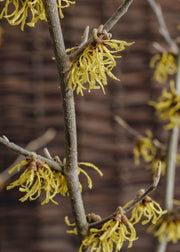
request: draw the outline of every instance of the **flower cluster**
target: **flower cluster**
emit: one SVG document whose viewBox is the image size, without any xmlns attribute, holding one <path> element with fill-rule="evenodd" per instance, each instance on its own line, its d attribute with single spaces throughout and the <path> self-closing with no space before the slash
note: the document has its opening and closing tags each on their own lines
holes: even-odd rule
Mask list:
<svg viewBox="0 0 180 252">
<path fill-rule="evenodd" d="M 180 125 L 180 95 L 177 95 L 177 93 L 175 87 L 174 81 L 171 81 L 170 84 L 170 88 L 169 92 L 165 87 L 162 91 L 162 95 L 159 98 L 157 102 L 151 101 L 148 103 L 151 105 L 156 109 L 158 115 L 162 120 L 166 121 L 170 121 L 166 126 L 167 129 L 171 129 L 177 126 L 178 128 Z"/>
<path fill-rule="evenodd" d="M 23 202 L 29 199 L 30 201 L 35 200 L 40 196 L 42 191 L 44 190 L 46 192 L 46 196 L 45 200 L 41 203 L 42 205 L 51 201 L 56 204 L 59 204 L 54 200 L 53 199 L 57 193 L 62 193 L 60 194 L 64 195 L 64 187 L 66 187 L 66 181 L 64 177 L 61 172 L 53 170 L 45 163 L 37 159 L 33 156 L 30 156 L 25 160 L 13 167 L 8 173 L 12 173 L 16 168 L 18 172 L 22 168 L 20 167 L 25 166 L 25 169 L 18 179 L 13 182 L 8 186 L 7 185 L 7 190 L 9 190 L 15 187 L 19 187 L 19 191 L 25 193 L 25 195 L 19 199 L 22 203 Z"/>
<path fill-rule="evenodd" d="M 153 139 L 152 132 L 149 130 L 147 130 L 146 133 L 147 137 L 142 137 L 137 139 L 136 142 L 135 146 L 133 150 L 134 155 L 134 159 L 135 165 L 139 165 L 140 161 L 140 157 L 142 157 L 145 162 L 149 164 L 145 166 L 147 169 L 151 169 L 154 174 L 156 174 L 157 169 L 159 161 L 161 162 L 161 174 L 163 175 L 165 174 L 166 162 L 166 152 L 163 150 L 159 148 L 157 148 L 153 142 L 154 141 Z"/>
<path fill-rule="evenodd" d="M 149 130 L 147 130 L 146 133 L 147 137 L 138 138 L 136 142 L 136 144 L 133 150 L 134 156 L 134 160 L 136 165 L 139 165 L 140 161 L 140 157 L 141 155 L 145 162 L 152 162 L 156 154 L 156 148 L 153 143 L 152 132 Z"/>
<path fill-rule="evenodd" d="M 42 191 L 45 191 L 46 195 L 45 200 L 41 203 L 42 205 L 51 201 L 56 204 L 59 204 L 53 199 L 56 194 L 60 194 L 64 196 L 68 195 L 68 188 L 66 179 L 64 175 L 59 171 L 53 170 L 45 163 L 38 159 L 34 156 L 27 157 L 27 159 L 16 165 L 8 172 L 11 173 L 16 169 L 20 172 L 21 167 L 25 165 L 25 169 L 18 179 L 13 182 L 7 187 L 7 191 L 15 187 L 19 187 L 19 191 L 25 193 L 25 195 L 19 199 L 22 203 L 23 202 L 29 199 L 30 201 L 35 200 L 40 196 Z M 90 167 L 94 169 L 102 176 L 102 172 L 94 165 L 86 162 L 82 162 L 78 164 L 78 174 L 82 173 L 86 176 L 88 181 L 88 185 L 91 190 L 92 186 L 92 180 L 84 170 L 79 166 L 82 165 Z M 79 183 L 81 191 L 83 186 Z"/>
<path fill-rule="evenodd" d="M 147 218 L 147 219 L 142 221 L 143 226 L 151 221 L 153 224 L 157 223 L 157 222 L 161 217 L 163 215 L 168 211 L 165 210 L 163 211 L 159 204 L 151 199 L 151 197 L 147 196 L 145 196 L 139 203 L 134 206 L 132 211 L 132 215 L 129 221 L 134 225 L 135 224 L 139 222 L 143 216 Z M 138 197 L 144 193 L 144 188 L 137 193 L 137 197 Z M 123 208 L 125 208 L 130 204 L 133 202 L 131 201 L 127 203 Z"/>
<path fill-rule="evenodd" d="M 116 78 L 112 72 L 112 70 L 116 65 L 115 58 L 119 58 L 122 56 L 113 55 L 125 49 L 125 46 L 129 46 L 134 43 L 128 43 L 124 41 L 116 40 L 104 40 L 100 43 L 94 42 L 88 46 L 78 58 L 74 62 L 71 70 L 70 77 L 68 83 L 68 87 L 74 90 L 76 89 L 77 94 L 83 95 L 83 90 L 86 90 L 85 84 L 88 83 L 89 87 L 88 88 L 89 93 L 93 89 L 98 89 L 102 88 L 103 92 L 105 92 L 103 87 L 107 85 L 107 75 L 116 80 L 120 79 Z M 75 49 L 73 48 L 67 50 L 68 53 Z"/>
<path fill-rule="evenodd" d="M 180 238 L 180 217 L 177 213 L 171 212 L 169 212 L 169 213 L 162 217 L 161 218 L 155 225 L 151 225 L 148 230 L 150 232 L 154 234 L 154 236 L 158 237 L 159 242 L 161 242 L 163 239 L 164 235 L 166 235 L 167 239 L 168 242 L 172 241 L 173 243 L 177 243 Z"/>
<path fill-rule="evenodd" d="M 138 239 L 136 236 L 136 232 L 133 226 L 124 214 L 118 214 L 113 218 L 108 221 L 101 226 L 101 228 L 91 228 L 89 231 L 89 236 L 83 240 L 79 250 L 79 252 L 82 252 L 84 246 L 87 246 L 91 248 L 91 251 L 95 251 L 94 250 L 98 252 L 103 251 L 105 252 L 120 251 L 125 241 L 129 241 L 128 249 L 132 246 L 133 241 L 137 240 Z M 67 216 L 65 220 L 68 226 L 75 226 L 75 224 L 70 224 L 67 218 Z M 77 234 L 77 231 L 75 227 L 74 230 L 67 231 L 68 233 L 72 233 Z"/>
<path fill-rule="evenodd" d="M 155 80 L 161 83 L 165 83 L 167 81 L 168 75 L 172 75 L 176 73 L 177 71 L 177 64 L 175 58 L 172 54 L 167 53 L 164 53 L 156 55 L 151 59 L 150 66 L 151 68 L 155 68 L 154 76 L 153 76 Z"/>
<path fill-rule="evenodd" d="M 145 169 L 152 170 L 153 174 L 157 174 L 156 173 L 158 167 L 158 163 L 161 162 L 161 175 L 165 176 L 166 166 L 166 149 L 161 147 L 154 143 L 158 141 L 157 140 L 153 138 L 152 132 L 149 130 L 147 130 L 146 133 L 147 137 L 139 137 L 136 141 L 135 147 L 134 147 L 133 151 L 134 155 L 134 159 L 135 165 L 139 165 L 140 161 L 140 157 L 142 157 L 147 164 Z M 176 158 L 176 163 L 179 164 L 180 160 L 180 155 L 177 155 Z"/>
<path fill-rule="evenodd" d="M 10 25 L 17 25 L 21 24 L 21 30 L 24 30 L 25 23 L 29 26 L 34 27 L 36 23 L 39 19 L 42 20 L 46 20 L 45 9 L 44 10 L 43 0 L 0 0 L 0 2 L 5 2 L 5 5 L 0 14 L 0 18 L 6 18 Z M 75 2 L 76 1 L 64 0 L 57 0 L 57 4 L 59 11 L 60 17 L 62 18 L 64 17 L 62 11 L 63 8 L 69 7 L 70 4 L 74 4 Z M 30 22 L 26 21 L 29 17 L 31 18 Z M 12 10 L 13 7 L 13 12 Z"/>
</svg>

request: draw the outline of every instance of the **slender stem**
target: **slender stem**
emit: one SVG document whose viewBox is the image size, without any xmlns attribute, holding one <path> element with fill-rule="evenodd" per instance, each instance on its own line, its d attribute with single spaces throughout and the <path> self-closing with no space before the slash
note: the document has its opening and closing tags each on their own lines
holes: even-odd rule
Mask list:
<svg viewBox="0 0 180 252">
<path fill-rule="evenodd" d="M 168 147 L 167 152 L 167 162 L 166 169 L 165 188 L 164 208 L 165 209 L 169 211 L 173 209 L 174 189 L 175 183 L 176 163 L 176 158 L 178 145 L 179 129 L 180 128 L 176 127 L 171 130 L 169 137 Z M 178 70 L 176 78 L 176 90 L 178 95 L 180 95 L 180 54 L 179 52 L 178 59 Z M 165 234 L 162 241 L 162 242 L 157 244 L 156 251 L 157 252 L 165 252 L 166 250 L 167 244 L 167 240 Z"/>
<path fill-rule="evenodd" d="M 114 118 L 116 122 L 130 134 L 136 138 L 134 139 L 139 139 L 144 138 L 146 137 L 142 135 L 133 128 L 124 120 L 119 116 L 115 115 Z M 161 150 L 166 151 L 167 149 L 168 148 L 157 139 L 153 139 L 152 142 L 153 145 L 157 148 Z"/>
<path fill-rule="evenodd" d="M 21 155 L 26 156 L 24 157 L 31 156 L 33 152 L 26 150 L 26 149 L 19 146 L 1 137 L 0 138 L 0 143 L 4 145 L 8 148 Z M 36 155 L 38 156 L 36 157 L 44 162 L 46 162 L 50 167 L 60 171 L 62 171 L 62 165 L 59 163 L 53 160 L 51 160 L 40 155 Z"/>
<path fill-rule="evenodd" d="M 104 29 L 107 31 L 110 31 L 119 20 L 127 11 L 129 7 L 133 1 L 134 0 L 124 0 L 122 4 L 119 7 L 114 13 L 107 21 L 104 25 Z"/>
<path fill-rule="evenodd" d="M 137 139 L 143 138 L 144 136 L 142 135 L 133 128 L 124 120 L 119 116 L 115 115 L 114 118 L 117 123 L 123 128 L 129 132 L 127 133 L 129 133 Z"/>
<path fill-rule="evenodd" d="M 107 32 L 111 30 L 113 27 L 127 11 L 130 5 L 133 1 L 134 0 L 124 0 L 123 2 L 113 14 L 106 22 L 104 25 L 104 28 Z M 84 50 L 87 46 L 93 42 L 93 37 L 91 37 L 87 42 L 82 44 L 74 53 L 70 54 L 70 61 L 72 61 L 76 59 Z"/>
<path fill-rule="evenodd" d="M 48 129 L 44 134 L 37 138 L 29 142 L 25 148 L 26 150 L 35 152 L 36 151 L 50 142 L 55 137 L 56 133 L 57 132 L 53 129 Z M 16 160 L 12 163 L 10 167 L 7 168 L 0 173 L 0 187 L 3 187 L 8 181 L 11 177 L 15 175 L 18 171 L 16 170 L 10 174 L 9 175 L 9 170 L 17 164 L 20 163 L 23 159 L 22 155 L 19 155 Z"/>
<path fill-rule="evenodd" d="M 156 247 L 155 252 L 165 252 L 167 247 L 167 240 L 165 235 L 162 237 L 162 241 L 159 243 L 158 241 Z"/>
<path fill-rule="evenodd" d="M 153 0 L 147 0 L 153 11 L 156 16 L 157 20 L 159 24 L 159 30 L 165 41 L 166 41 L 170 48 L 174 53 L 178 53 L 178 48 L 177 46 L 171 37 L 167 28 L 163 15 L 160 5 L 159 5 Z"/>
<path fill-rule="evenodd" d="M 159 162 L 158 165 L 157 172 L 154 178 L 153 177 L 153 182 L 149 187 L 143 194 L 138 197 L 137 197 L 133 200 L 131 204 L 130 204 L 125 208 L 123 208 L 123 212 L 125 213 L 129 211 L 137 204 L 147 195 L 157 188 L 160 179 L 161 169 L 161 162 Z M 116 210 L 114 213 L 99 221 L 89 224 L 89 226 L 90 228 L 102 226 L 104 223 L 116 216 Z"/>
<path fill-rule="evenodd" d="M 58 70 L 60 81 L 61 92 L 62 98 L 64 116 L 65 136 L 66 165 L 64 169 L 65 176 L 66 176 L 71 203 L 72 210 L 74 215 L 80 241 L 82 241 L 84 237 L 86 237 L 88 233 L 88 226 L 87 222 L 83 203 L 79 186 L 78 172 L 77 167 L 78 160 L 77 155 L 77 137 L 76 126 L 75 109 L 73 91 L 67 87 L 68 76 L 68 72 L 70 65 L 68 57 L 65 51 L 65 49 L 63 37 L 60 22 L 57 6 L 57 2 L 53 0 L 43 0 L 48 21 L 49 29 L 52 41 Z"/>
</svg>

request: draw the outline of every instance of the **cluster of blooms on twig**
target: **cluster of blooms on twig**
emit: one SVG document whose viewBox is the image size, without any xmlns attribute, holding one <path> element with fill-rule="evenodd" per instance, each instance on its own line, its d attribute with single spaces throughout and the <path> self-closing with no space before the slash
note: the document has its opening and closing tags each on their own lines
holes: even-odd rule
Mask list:
<svg viewBox="0 0 180 252">
<path fill-rule="evenodd" d="M 101 44 L 95 41 L 85 48 L 81 55 L 76 59 L 72 66 L 70 77 L 68 83 L 68 87 L 74 90 L 76 89 L 77 94 L 83 95 L 83 91 L 86 90 L 86 82 L 89 86 L 88 89 L 89 93 L 92 89 L 98 89 L 102 88 L 103 92 L 105 92 L 103 87 L 107 85 L 107 75 L 116 80 L 120 80 L 112 73 L 112 69 L 116 66 L 115 58 L 119 58 L 122 57 L 114 54 L 119 52 L 125 49 L 125 46 L 129 46 L 134 43 L 128 43 L 124 41 L 116 40 L 102 40 Z M 67 52 L 70 52 L 76 48 L 72 48 L 67 50 Z"/>
<path fill-rule="evenodd" d="M 147 195 L 137 204 L 133 205 L 132 216 L 129 220 L 125 215 L 124 210 L 128 208 L 131 204 L 130 210 L 131 209 L 133 201 L 131 201 L 124 205 L 123 208 L 119 207 L 116 211 L 113 217 L 110 218 L 104 222 L 100 219 L 95 217 L 97 216 L 93 214 L 93 222 L 97 223 L 95 226 L 90 228 L 88 237 L 83 240 L 79 250 L 79 252 L 82 252 L 83 247 L 90 247 L 92 251 L 96 251 L 98 252 L 103 251 L 105 252 L 120 251 L 125 241 L 129 241 L 129 249 L 132 245 L 133 241 L 137 240 L 136 233 L 134 225 L 140 221 L 143 216 L 147 218 L 147 220 L 142 221 L 142 224 L 145 224 L 151 221 L 154 225 L 167 211 L 163 211 L 158 203 L 154 201 Z M 77 236 L 77 231 L 75 223 L 71 224 L 70 223 L 66 215 L 65 220 L 67 225 L 73 228 L 73 229 L 67 231 L 67 233 L 76 234 Z M 145 190 L 140 190 L 137 195 L 137 198 L 144 194 Z M 88 221 L 89 223 L 89 216 Z"/>
<path fill-rule="evenodd" d="M 162 210 L 161 206 L 150 197 L 147 194 L 139 203 L 134 206 L 132 211 L 132 215 L 129 221 L 134 225 L 140 221 L 142 217 L 146 217 L 147 219 L 142 221 L 143 226 L 151 221 L 154 224 L 160 219 L 162 215 L 163 215 L 168 212 L 166 210 Z M 137 193 L 137 197 L 140 197 L 145 191 L 146 190 L 142 189 Z M 124 208 L 128 207 L 133 201 L 129 201 L 125 206 L 122 207 Z"/>
<path fill-rule="evenodd" d="M 41 203 L 42 205 L 51 201 L 56 204 L 58 204 L 53 198 L 58 194 L 64 196 L 68 195 L 68 188 L 66 179 L 62 172 L 50 168 L 49 165 L 36 158 L 35 156 L 31 156 L 27 158 L 27 159 L 16 165 L 8 172 L 12 173 L 15 170 L 19 171 L 23 165 L 25 169 L 22 173 L 19 178 L 7 186 L 7 191 L 15 187 L 19 187 L 19 191 L 25 193 L 25 195 L 19 199 L 22 203 L 23 202 L 29 199 L 30 201 L 35 200 L 40 196 L 42 191 L 45 191 L 46 195 L 45 200 Z M 88 174 L 80 167 L 81 165 L 93 168 L 95 170 L 102 176 L 102 172 L 94 165 L 90 163 L 86 162 L 79 162 L 78 165 L 78 174 L 83 173 L 86 177 L 88 181 L 88 186 L 91 190 L 92 186 L 92 181 Z M 79 182 L 80 189 L 82 192 L 82 186 Z"/>
<path fill-rule="evenodd" d="M 170 84 L 170 90 L 168 90 L 165 88 L 163 88 L 162 93 L 157 102 L 151 101 L 148 103 L 151 105 L 155 108 L 159 117 L 164 121 L 171 121 L 166 125 L 166 129 L 171 129 L 177 126 L 178 128 L 180 125 L 180 95 L 177 94 L 175 86 L 174 81 L 171 81 Z"/>
<path fill-rule="evenodd" d="M 170 212 L 168 213 L 162 217 L 161 218 L 156 224 L 152 225 L 148 228 L 148 231 L 154 234 L 154 236 L 158 237 L 159 242 L 162 242 L 164 236 L 166 236 L 167 241 L 170 242 L 177 243 L 180 238 L 180 217 L 177 212 Z"/>
<path fill-rule="evenodd" d="M 12 25 L 17 25 L 21 24 L 21 30 L 24 30 L 25 23 L 29 26 L 34 27 L 36 23 L 39 19 L 42 20 L 46 20 L 45 9 L 44 10 L 43 0 L 23 0 L 25 1 L 19 0 L 0 0 L 0 2 L 5 2 L 5 5 L 0 14 L 0 18 L 6 18 L 8 22 Z M 62 9 L 70 6 L 70 4 L 74 4 L 75 2 L 76 1 L 64 0 L 58 0 L 57 2 L 57 6 L 59 10 L 60 17 L 63 18 L 64 16 L 62 12 Z M 31 18 L 30 22 L 27 18 Z M 31 13 L 29 16 L 29 12 Z"/>
<path fill-rule="evenodd" d="M 156 174 L 157 169 L 158 165 L 158 162 L 161 162 L 161 175 L 165 175 L 166 165 L 166 149 L 161 146 L 158 146 L 157 141 L 158 143 L 160 142 L 155 139 L 153 139 L 152 131 L 148 130 L 146 132 L 147 137 L 138 137 L 136 140 L 135 146 L 133 150 L 134 155 L 134 159 L 135 165 L 139 165 L 141 156 L 146 163 L 147 163 L 146 168 L 152 170 L 153 174 Z M 180 161 L 180 155 L 177 155 L 176 158 L 177 165 Z"/>
<path fill-rule="evenodd" d="M 166 162 L 165 158 L 165 154 L 164 150 L 162 150 L 156 147 L 153 142 L 153 136 L 151 131 L 147 129 L 146 133 L 147 137 L 141 137 L 136 140 L 135 146 L 133 150 L 134 156 L 134 160 L 136 165 L 139 165 L 140 161 L 140 157 L 142 157 L 145 162 L 149 164 L 145 166 L 147 169 L 151 169 L 154 174 L 155 174 L 157 169 L 158 165 L 157 165 L 160 160 L 161 164 L 161 174 L 164 175 L 165 173 Z"/>
<path fill-rule="evenodd" d="M 89 231 L 89 236 L 83 240 L 78 252 L 82 252 L 83 247 L 90 247 L 91 251 L 96 251 L 98 252 L 103 251 L 105 252 L 120 251 L 125 241 L 129 241 L 129 243 L 128 248 L 132 247 L 133 241 L 137 240 L 138 239 L 136 236 L 136 232 L 133 226 L 126 216 L 126 215 L 122 213 L 118 213 L 115 217 L 112 218 L 106 222 L 100 227 L 95 228 L 91 228 Z M 66 217 L 65 221 L 68 226 L 75 226 L 74 224 L 70 224 L 67 217 Z M 68 233 L 72 233 L 77 234 L 77 231 L 75 227 L 74 230 L 67 231 Z M 115 248 L 115 250 L 112 249 Z"/>
<path fill-rule="evenodd" d="M 169 53 L 167 53 L 163 52 L 165 53 L 155 55 L 151 60 L 150 62 L 150 66 L 151 68 L 155 68 L 153 79 L 160 83 L 164 83 L 167 81 L 168 77 L 168 75 L 174 75 L 177 71 L 177 65 L 176 61 L 175 56 Z"/>
</svg>

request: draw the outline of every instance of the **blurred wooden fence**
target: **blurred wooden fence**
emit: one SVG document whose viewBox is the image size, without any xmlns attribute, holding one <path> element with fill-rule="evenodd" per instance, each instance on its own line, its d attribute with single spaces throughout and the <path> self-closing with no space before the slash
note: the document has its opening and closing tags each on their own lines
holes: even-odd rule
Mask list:
<svg viewBox="0 0 180 252">
<path fill-rule="evenodd" d="M 152 81 L 152 72 L 149 68 L 150 57 L 155 53 L 152 44 L 155 40 L 165 45 L 158 31 L 157 22 L 146 0 L 139 0 L 134 2 L 127 13 L 112 31 L 113 38 L 136 43 L 122 52 L 122 58 L 117 60 L 117 66 L 114 72 L 121 82 L 110 79 L 105 95 L 100 91 L 85 93 L 83 97 L 75 95 L 77 116 L 79 161 L 85 161 L 95 163 L 103 172 L 105 177 L 101 178 L 93 171 L 87 170 L 93 179 L 93 190 L 89 191 L 85 180 L 83 194 L 87 212 L 94 212 L 105 217 L 114 211 L 116 207 L 127 202 L 135 196 L 135 192 L 141 188 L 147 188 L 152 180 L 152 173 L 146 170 L 143 165 L 135 167 L 132 153 L 134 141 L 132 136 L 119 127 L 114 120 L 114 115 L 119 115 L 143 135 L 147 128 L 151 129 L 156 137 L 166 142 L 167 134 L 162 129 L 162 125 L 154 115 L 153 109 L 147 104 L 149 99 L 155 99 L 159 93 L 161 87 Z M 0 49 L 0 135 L 5 135 L 11 140 L 20 145 L 25 146 L 29 141 L 38 137 L 51 127 L 57 130 L 57 136 L 48 146 L 50 152 L 54 155 L 58 154 L 62 159 L 64 155 L 64 133 L 60 91 L 56 66 L 52 59 L 53 53 L 46 22 L 39 22 L 35 29 L 26 27 L 24 32 L 20 31 L 19 27 L 10 27 L 5 20 L 0 20 L 4 31 L 3 43 Z M 41 206 L 40 201 L 21 203 L 17 201 L 21 194 L 16 190 L 7 191 L 4 189 L 0 194 L 0 252 L 71 252 L 78 251 L 78 243 L 75 237 L 65 233 L 67 228 L 64 222 L 64 215 L 72 216 L 68 200 L 58 196 L 59 206 L 51 204 Z M 64 11 L 65 17 L 62 21 L 64 34 L 67 48 L 75 45 L 80 42 L 81 36 L 86 25 L 90 25 L 91 30 L 105 22 L 121 2 L 116 0 L 78 0 L 76 5 Z M 176 27 L 180 20 L 179 16 L 180 4 L 177 0 L 160 0 L 172 37 L 176 38 L 178 34 Z M 139 239 L 129 251 L 153 251 L 154 238 L 144 232 L 147 227 L 139 225 L 137 231 Z M 0 145 L 0 172 L 10 166 L 17 155 Z M 152 195 L 162 203 L 163 178 L 160 187 Z M 169 245 L 168 252 L 179 252 L 178 245 Z M 180 191 L 179 184 L 179 177 L 177 177 L 177 187 L 176 196 Z M 122 251 L 127 251 L 126 244 Z"/>
</svg>

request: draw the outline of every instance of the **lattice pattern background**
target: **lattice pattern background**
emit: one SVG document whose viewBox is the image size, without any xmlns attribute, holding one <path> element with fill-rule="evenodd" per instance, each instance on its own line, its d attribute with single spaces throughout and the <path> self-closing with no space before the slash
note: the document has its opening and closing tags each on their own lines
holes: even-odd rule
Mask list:
<svg viewBox="0 0 180 252">
<path fill-rule="evenodd" d="M 82 97 L 75 95 L 77 116 L 79 160 L 91 162 L 97 165 L 104 173 L 104 178 L 99 178 L 94 171 L 88 171 L 93 178 L 93 191 L 89 191 L 85 183 L 83 193 L 87 213 L 92 211 L 105 217 L 114 211 L 116 207 L 132 199 L 136 191 L 143 187 L 147 188 L 152 180 L 152 173 L 146 170 L 143 165 L 137 168 L 134 164 L 132 152 L 134 143 L 132 136 L 119 127 L 114 120 L 114 115 L 119 115 L 143 135 L 147 128 L 151 129 L 156 137 L 164 141 L 168 140 L 167 135 L 162 129 L 162 125 L 154 115 L 153 109 L 147 105 L 148 100 L 156 97 L 160 91 L 160 87 L 152 81 L 152 72 L 149 68 L 149 60 L 155 51 L 152 46 L 153 41 L 157 41 L 165 44 L 158 32 L 157 22 L 150 8 L 145 0 L 139 0 L 134 2 L 127 13 L 112 31 L 113 37 L 130 42 L 135 41 L 134 45 L 126 49 L 122 54 L 114 73 L 121 79 L 120 84 L 110 79 L 106 91 L 106 96 L 100 91 L 87 93 Z M 6 135 L 11 140 L 20 145 L 25 146 L 29 141 L 38 137 L 47 129 L 51 127 L 57 130 L 57 137 L 48 146 L 50 152 L 64 158 L 64 133 L 60 91 L 58 85 L 58 78 L 56 66 L 52 59 L 53 53 L 46 23 L 40 22 L 36 25 L 36 29 L 26 27 L 24 32 L 20 31 L 19 27 L 10 27 L 5 20 L 0 20 L 4 31 L 3 43 L 0 49 L 0 135 Z M 78 243 L 73 236 L 66 234 L 66 226 L 64 222 L 64 215 L 72 216 L 68 200 L 61 197 L 55 199 L 60 202 L 58 207 L 52 204 L 40 206 L 40 201 L 21 203 L 17 200 L 20 196 L 18 190 L 7 191 L 3 190 L 0 194 L 0 252 L 7 252 L 63 252 L 67 251 L 71 252 L 78 251 Z M 81 36 L 86 25 L 90 25 L 91 30 L 107 20 L 121 1 L 115 0 L 78 0 L 76 5 L 64 11 L 63 29 L 67 48 L 79 43 Z M 176 27 L 179 21 L 180 4 L 175 0 L 160 0 L 172 36 L 176 38 L 178 34 Z M 140 239 L 128 251 L 152 251 L 155 240 L 149 235 L 145 233 L 146 227 L 139 225 L 137 229 L 137 233 Z M 16 157 L 14 153 L 0 146 L 0 171 L 10 166 Z M 162 203 L 163 178 L 158 190 L 151 194 Z M 180 192 L 180 179 L 178 170 L 176 193 L 177 198 Z M 169 245 L 168 251 L 175 252 L 179 251 L 178 245 Z M 127 251 L 127 247 L 125 245 L 122 251 Z"/>
</svg>

